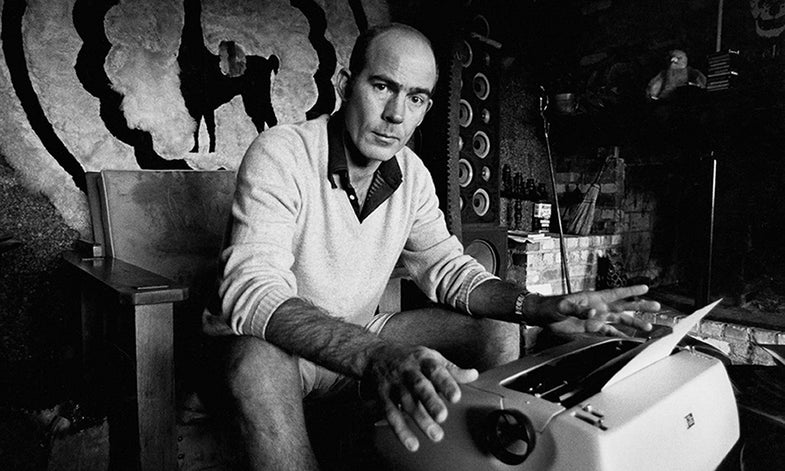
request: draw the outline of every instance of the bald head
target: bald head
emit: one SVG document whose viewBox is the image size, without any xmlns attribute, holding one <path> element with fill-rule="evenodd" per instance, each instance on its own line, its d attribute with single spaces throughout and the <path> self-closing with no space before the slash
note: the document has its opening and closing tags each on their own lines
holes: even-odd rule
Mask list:
<svg viewBox="0 0 785 471">
<path fill-rule="evenodd" d="M 436 65 L 436 60 L 430 40 L 422 33 L 418 30 L 408 25 L 397 23 L 389 23 L 371 28 L 362 33 L 356 40 L 350 59 L 349 70 L 354 76 L 358 76 L 362 70 L 366 67 L 369 51 L 385 39 L 388 40 L 403 40 L 414 46 L 426 47 L 429 52 L 430 57 L 432 57 L 436 75 L 436 80 L 438 80 L 438 68 Z"/>
</svg>

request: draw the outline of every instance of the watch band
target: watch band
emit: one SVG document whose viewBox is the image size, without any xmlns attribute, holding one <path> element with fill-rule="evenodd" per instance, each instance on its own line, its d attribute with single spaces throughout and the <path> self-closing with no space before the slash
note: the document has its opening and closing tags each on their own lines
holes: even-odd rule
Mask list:
<svg viewBox="0 0 785 471">
<path fill-rule="evenodd" d="M 523 309 L 526 297 L 533 293 L 528 291 L 524 291 L 518 295 L 515 302 L 514 310 L 514 314 L 516 318 L 521 325 L 525 326 L 527 325 L 525 321 Z"/>
</svg>

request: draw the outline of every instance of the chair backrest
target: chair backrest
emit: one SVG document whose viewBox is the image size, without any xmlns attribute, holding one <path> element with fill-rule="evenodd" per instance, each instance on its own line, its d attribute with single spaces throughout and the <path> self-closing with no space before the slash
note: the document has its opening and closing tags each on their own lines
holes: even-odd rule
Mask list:
<svg viewBox="0 0 785 471">
<path fill-rule="evenodd" d="M 214 270 L 228 220 L 235 187 L 235 173 L 231 171 L 155 170 L 105 170 L 90 175 L 89 196 L 95 241 L 104 245 L 105 254 L 170 278 L 187 286 L 210 270 Z"/>
</svg>

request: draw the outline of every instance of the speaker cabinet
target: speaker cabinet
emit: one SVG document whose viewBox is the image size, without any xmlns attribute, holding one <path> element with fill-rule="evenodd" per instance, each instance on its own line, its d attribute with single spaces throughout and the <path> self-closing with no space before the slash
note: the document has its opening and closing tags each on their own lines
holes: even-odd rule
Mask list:
<svg viewBox="0 0 785 471">
<path fill-rule="evenodd" d="M 503 278 L 506 273 L 507 257 L 506 227 L 500 225 L 500 139 L 499 135 L 500 85 L 500 44 L 489 38 L 490 28 L 482 14 L 468 15 L 465 28 L 455 31 L 453 37 L 435 51 L 441 67 L 441 77 L 434 95 L 434 105 L 419 130 L 416 150 L 432 174 L 449 230 L 460 238 L 470 254 L 474 255 L 493 273 Z"/>
<path fill-rule="evenodd" d="M 500 208 L 499 141 L 499 72 L 497 50 L 491 45 L 475 36 L 471 35 L 459 41 L 457 52 L 461 67 L 461 88 L 458 109 L 459 138 L 458 143 L 458 182 L 460 189 L 461 221 L 465 224 L 481 223 L 498 225 Z"/>
<path fill-rule="evenodd" d="M 506 227 L 500 226 L 493 226 L 472 224 L 463 226 L 462 241 L 466 253 L 472 256 L 486 268 L 490 272 L 503 279 L 506 278 L 508 265 L 507 242 L 507 231 Z"/>
<path fill-rule="evenodd" d="M 473 256 L 491 272 L 502 278 L 507 275 L 507 228 L 500 225 L 500 136 L 499 131 L 500 93 L 500 44 L 489 38 L 490 29 L 484 15 L 478 14 L 471 19 L 471 31 L 456 42 L 455 57 L 460 66 L 460 90 L 457 107 L 458 137 L 457 174 L 460 197 L 459 204 L 462 230 L 461 235 L 466 252 Z"/>
</svg>

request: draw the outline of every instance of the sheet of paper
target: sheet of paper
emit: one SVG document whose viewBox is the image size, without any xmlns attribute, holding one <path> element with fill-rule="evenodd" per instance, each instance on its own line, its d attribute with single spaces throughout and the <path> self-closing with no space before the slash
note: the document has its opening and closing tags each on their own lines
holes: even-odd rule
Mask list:
<svg viewBox="0 0 785 471">
<path fill-rule="evenodd" d="M 619 381 L 656 362 L 670 355 L 681 339 L 707 314 L 722 300 L 718 300 L 696 311 L 673 326 L 673 331 L 669 334 L 660 338 L 650 342 L 643 350 L 634 357 L 603 386 L 604 390 Z"/>
</svg>

